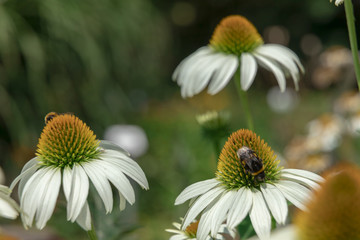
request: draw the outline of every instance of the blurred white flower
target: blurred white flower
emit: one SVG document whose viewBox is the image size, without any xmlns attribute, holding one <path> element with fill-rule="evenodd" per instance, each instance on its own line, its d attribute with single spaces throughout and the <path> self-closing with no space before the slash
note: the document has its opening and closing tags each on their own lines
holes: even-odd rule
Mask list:
<svg viewBox="0 0 360 240">
<path fill-rule="evenodd" d="M 296 235 L 296 230 L 295 226 L 291 225 L 286 225 L 288 226 L 282 227 L 277 229 L 272 232 L 270 237 L 269 240 L 296 240 L 298 239 Z M 260 238 L 256 236 L 252 237 L 247 240 L 260 240 Z"/>
<path fill-rule="evenodd" d="M 130 158 L 127 152 L 118 146 L 108 141 L 99 141 L 89 127 L 74 115 L 50 113 L 46 117 L 46 124 L 40 137 L 36 157 L 30 160 L 23 168 L 21 174 L 12 182 L 11 189 L 19 182 L 19 195 L 22 212 L 21 216 L 25 227 L 31 227 L 35 219 L 37 229 L 43 229 L 53 213 L 61 185 L 67 202 L 67 220 L 72 222 L 76 221 L 85 231 L 91 230 L 91 218 L 90 211 L 87 201 L 91 181 L 104 204 L 107 213 L 111 212 L 113 207 L 113 194 L 110 182 L 115 186 L 120 197 L 120 210 L 125 209 L 126 201 L 133 205 L 135 201 L 135 193 L 127 177 L 133 178 L 142 188 L 148 189 L 148 183 L 144 173 L 138 164 Z"/>
<path fill-rule="evenodd" d="M 291 111 L 296 105 L 298 101 L 298 97 L 295 91 L 291 89 L 288 88 L 284 91 L 282 93 L 278 87 L 273 87 L 268 91 L 267 96 L 267 100 L 268 104 L 273 111 L 282 113 L 285 112 Z"/>
<path fill-rule="evenodd" d="M 5 218 L 12 219 L 16 219 L 19 214 L 20 209 L 18 205 L 10 196 L 11 190 L 7 187 L 3 185 L 0 185 L 0 216 Z"/>
<path fill-rule="evenodd" d="M 149 145 L 147 137 L 145 131 L 141 127 L 134 125 L 115 125 L 108 127 L 105 131 L 104 135 L 104 139 L 111 141 L 115 143 L 130 153 L 132 157 L 136 158 L 141 156 L 146 153 Z"/>
<path fill-rule="evenodd" d="M 182 97 L 191 97 L 199 93 L 208 86 L 208 94 L 216 94 L 226 86 L 240 66 L 240 83 L 243 90 L 247 91 L 253 83 L 259 65 L 272 72 L 278 82 L 281 91 L 285 91 L 286 83 L 286 75 L 290 75 L 294 79 L 295 88 L 298 89 L 298 82 L 300 77 L 300 73 L 305 71 L 297 55 L 289 49 L 281 45 L 275 44 L 264 44 L 263 40 L 253 25 L 244 17 L 237 15 L 232 15 L 223 19 L 216 28 L 208 46 L 202 47 L 192 54 L 183 60 L 175 70 L 172 77 L 181 87 L 181 93 Z"/>
<path fill-rule="evenodd" d="M 338 6 L 344 2 L 344 0 L 335 0 L 335 5 Z M 332 0 L 329 1 L 332 2 Z"/>
</svg>

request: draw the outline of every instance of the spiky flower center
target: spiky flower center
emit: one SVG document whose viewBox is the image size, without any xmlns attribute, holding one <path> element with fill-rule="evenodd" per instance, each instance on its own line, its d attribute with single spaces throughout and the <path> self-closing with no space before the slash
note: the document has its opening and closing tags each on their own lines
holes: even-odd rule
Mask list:
<svg viewBox="0 0 360 240">
<path fill-rule="evenodd" d="M 253 24 L 246 19 L 246 18 L 239 15 L 233 15 L 225 18 L 219 23 L 214 32 L 210 41 L 210 46 L 216 50 L 228 54 L 233 54 L 239 56 L 244 52 L 252 52 L 256 48 L 264 43 L 262 38 L 257 31 Z"/>
<path fill-rule="evenodd" d="M 238 189 L 242 187 L 257 188 L 263 182 L 267 182 L 271 183 L 278 180 L 281 167 L 278 167 L 279 161 L 274 153 L 268 145 L 263 140 L 250 130 L 242 129 L 235 132 L 229 137 L 220 154 L 216 174 L 217 178 L 229 189 Z M 252 150 L 257 158 L 261 160 L 263 167 L 263 172 L 265 176 L 264 180 L 260 180 L 256 177 L 259 173 L 259 169 L 249 170 L 245 163 L 251 164 L 254 159 L 240 159 L 237 152 L 244 146 Z"/>
<path fill-rule="evenodd" d="M 198 227 L 199 221 L 198 221 L 191 223 L 185 230 L 185 232 L 189 237 L 194 238 L 196 237 L 196 235 Z"/>
<path fill-rule="evenodd" d="M 360 230 L 359 226 L 360 218 L 360 190 L 358 186 L 360 185 L 360 170 L 357 166 L 349 165 L 336 166 L 325 178 L 325 181 L 319 189 L 314 195 L 308 205 L 308 211 L 303 212 L 299 212 L 295 219 L 295 224 L 297 225 L 299 240 L 327 240 L 332 239 L 337 240 L 360 239 Z"/>
<path fill-rule="evenodd" d="M 44 128 L 39 140 L 38 147 L 36 155 L 38 156 L 41 163 L 45 166 L 53 166 L 62 168 L 66 166 L 72 167 L 74 163 L 81 163 L 96 158 L 100 151 L 98 148 L 99 142 L 96 138 L 96 136 L 90 128 L 78 118 L 76 116 L 69 114 L 59 114 L 54 116 L 49 120 Z"/>
</svg>

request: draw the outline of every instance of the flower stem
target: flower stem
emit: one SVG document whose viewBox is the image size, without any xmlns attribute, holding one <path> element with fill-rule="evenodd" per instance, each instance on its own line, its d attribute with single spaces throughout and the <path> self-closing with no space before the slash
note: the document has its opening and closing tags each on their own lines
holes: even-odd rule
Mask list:
<svg viewBox="0 0 360 240">
<path fill-rule="evenodd" d="M 252 117 L 249 107 L 248 100 L 246 92 L 242 90 L 240 83 L 240 71 L 236 71 L 238 72 L 235 75 L 235 81 L 237 88 L 238 94 L 240 98 L 241 103 L 246 116 L 247 120 L 248 129 L 253 131 L 254 129 Z"/>
<path fill-rule="evenodd" d="M 87 231 L 89 239 L 92 240 L 98 240 L 95 229 L 93 223 L 91 225 L 91 230 Z"/>
<path fill-rule="evenodd" d="M 345 10 L 349 35 L 350 44 L 353 57 L 354 65 L 355 72 L 359 90 L 360 92 L 360 67 L 358 51 L 357 40 L 355 28 L 355 20 L 354 16 L 353 5 L 351 0 L 345 0 Z"/>
</svg>

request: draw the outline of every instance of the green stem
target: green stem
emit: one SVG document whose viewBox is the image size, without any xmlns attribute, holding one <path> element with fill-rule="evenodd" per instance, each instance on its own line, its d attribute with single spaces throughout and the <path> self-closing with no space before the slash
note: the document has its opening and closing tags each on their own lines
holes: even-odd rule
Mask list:
<svg viewBox="0 0 360 240">
<path fill-rule="evenodd" d="M 92 230 L 87 231 L 89 239 L 92 240 L 98 240 L 95 229 L 93 224 L 92 222 L 91 229 Z"/>
<path fill-rule="evenodd" d="M 352 1 L 350 0 L 345 0 L 345 10 L 349 35 L 350 44 L 353 57 L 354 65 L 355 72 L 359 90 L 360 92 L 360 67 L 358 51 L 357 40 L 355 28 L 355 21 L 353 8 Z"/>
<path fill-rule="evenodd" d="M 235 73 L 235 82 L 237 87 L 239 98 L 240 96 L 241 103 L 246 116 L 247 121 L 248 129 L 252 131 L 254 130 L 254 127 L 251 113 L 249 107 L 248 100 L 246 92 L 242 90 L 240 83 L 240 71 L 237 71 L 236 75 Z"/>
</svg>

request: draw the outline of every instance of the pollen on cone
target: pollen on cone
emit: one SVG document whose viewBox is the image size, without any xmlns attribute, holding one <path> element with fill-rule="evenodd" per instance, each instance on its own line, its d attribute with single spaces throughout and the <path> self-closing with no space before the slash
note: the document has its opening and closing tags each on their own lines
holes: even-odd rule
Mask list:
<svg viewBox="0 0 360 240">
<path fill-rule="evenodd" d="M 263 44 L 262 38 L 253 24 L 246 19 L 246 18 L 239 15 L 233 15 L 225 18 L 219 23 L 214 32 L 210 41 L 210 45 L 216 50 L 225 53 L 230 54 L 234 54 L 239 56 L 244 52 L 251 52 L 257 47 Z"/>
<path fill-rule="evenodd" d="M 75 116 L 71 114 L 58 114 L 49 120 L 44 128 L 40 137 L 38 145 L 37 154 L 43 165 L 53 165 L 58 167 L 71 166 L 76 162 L 88 161 L 98 154 L 98 149 L 99 142 L 96 138 L 96 136 L 85 123 Z"/>
<path fill-rule="evenodd" d="M 279 161 L 271 148 L 261 138 L 251 131 L 246 129 L 242 129 L 235 132 L 229 137 L 222 150 L 219 157 L 216 175 L 221 182 L 230 189 L 236 189 L 244 186 L 251 187 L 257 187 L 259 184 L 254 178 L 251 173 L 245 171 L 244 166 L 240 162 L 240 160 L 237 155 L 237 151 L 244 146 L 246 146 L 253 150 L 257 156 L 261 159 L 264 167 L 264 172 L 267 180 L 271 181 L 276 180 L 281 169 L 278 165 Z"/>
<path fill-rule="evenodd" d="M 303 212 L 299 212 L 295 219 L 295 223 L 298 229 L 299 240 L 337 240 L 360 239 L 360 230 L 359 226 L 360 220 L 360 169 L 356 166 L 348 164 L 338 166 L 331 170 L 329 172 L 325 177 L 325 181 L 314 195 L 312 199 L 308 204 L 308 211 Z"/>
</svg>

